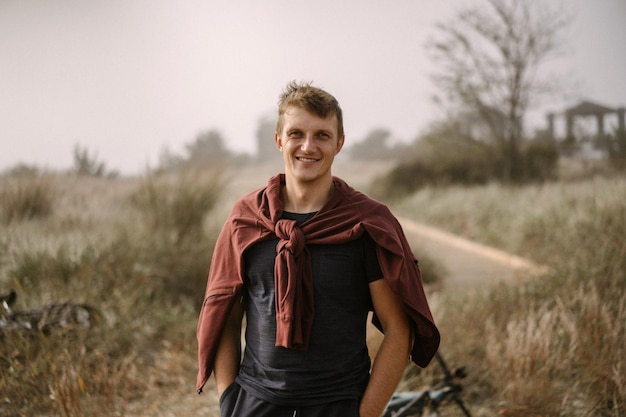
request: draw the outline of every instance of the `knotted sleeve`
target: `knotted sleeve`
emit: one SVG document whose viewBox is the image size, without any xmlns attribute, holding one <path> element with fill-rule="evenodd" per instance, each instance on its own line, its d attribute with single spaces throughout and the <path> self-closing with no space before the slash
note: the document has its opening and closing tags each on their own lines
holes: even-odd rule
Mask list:
<svg viewBox="0 0 626 417">
<path fill-rule="evenodd" d="M 304 234 L 293 220 L 280 219 L 276 224 L 275 232 L 279 239 L 274 273 L 275 285 L 276 333 L 276 346 L 306 351 L 308 347 L 309 340 L 314 314 L 314 293 L 311 260 L 310 254 L 305 244 Z"/>
</svg>

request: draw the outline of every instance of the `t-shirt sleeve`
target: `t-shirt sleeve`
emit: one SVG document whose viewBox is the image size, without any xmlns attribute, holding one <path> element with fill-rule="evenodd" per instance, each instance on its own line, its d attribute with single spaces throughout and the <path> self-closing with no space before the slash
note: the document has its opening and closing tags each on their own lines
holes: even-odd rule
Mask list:
<svg viewBox="0 0 626 417">
<path fill-rule="evenodd" d="M 383 274 L 378 261 L 376 250 L 376 245 L 372 238 L 366 232 L 365 237 L 365 270 L 368 284 L 370 283 L 383 278 Z"/>
</svg>

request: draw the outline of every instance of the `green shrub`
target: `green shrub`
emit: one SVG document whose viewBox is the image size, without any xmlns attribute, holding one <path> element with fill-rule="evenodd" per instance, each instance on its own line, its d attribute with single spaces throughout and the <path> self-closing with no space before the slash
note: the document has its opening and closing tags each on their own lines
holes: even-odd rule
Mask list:
<svg viewBox="0 0 626 417">
<path fill-rule="evenodd" d="M 402 162 L 383 176 L 374 180 L 368 192 L 377 198 L 384 200 L 393 200 L 406 196 L 423 187 L 431 185 L 461 184 L 466 185 L 484 184 L 495 177 L 499 167 L 498 159 L 492 146 L 457 134 L 453 132 L 448 136 L 441 132 L 433 132 L 415 142 L 417 156 L 412 161 Z"/>
<path fill-rule="evenodd" d="M 517 184 L 555 179 L 559 155 L 555 142 L 538 138 L 523 143 L 520 152 L 520 161 L 516 163 L 517 169 L 509 176 L 504 178 L 505 167 L 511 162 L 508 155 L 504 154 L 497 144 L 477 139 L 464 132 L 455 124 L 444 124 L 437 126 L 414 142 L 412 154 L 418 155 L 411 160 L 401 162 L 383 176 L 374 180 L 369 191 L 375 197 L 384 200 L 396 200 L 427 186 L 439 186 L 452 184 L 461 185 L 481 185 L 491 182 L 503 182 Z"/>
<path fill-rule="evenodd" d="M 388 173 L 380 177 L 374 179 L 368 188 L 368 193 L 373 197 L 381 200 L 392 201 L 399 199 L 407 195 L 420 188 L 428 182 L 431 174 L 423 164 L 415 162 L 416 163 L 406 163 L 400 164 L 395 167 Z"/>
<path fill-rule="evenodd" d="M 521 179 L 523 181 L 543 181 L 556 179 L 558 175 L 557 171 L 559 155 L 557 146 L 555 142 L 547 139 L 534 139 L 526 143 L 523 152 L 523 169 L 524 173 Z"/>
</svg>

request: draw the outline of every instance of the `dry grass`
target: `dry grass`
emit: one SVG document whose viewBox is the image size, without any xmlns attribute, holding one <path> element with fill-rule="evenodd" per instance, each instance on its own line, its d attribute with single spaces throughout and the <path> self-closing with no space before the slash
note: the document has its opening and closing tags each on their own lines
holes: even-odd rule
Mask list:
<svg viewBox="0 0 626 417">
<path fill-rule="evenodd" d="M 5 224 L 21 221 L 47 217 L 51 214 L 53 207 L 55 190 L 51 176 L 34 173 L 27 173 L 8 179 L 4 179 L 0 191 L 0 200 L 2 204 L 0 212 L 0 217 Z"/>
<path fill-rule="evenodd" d="M 62 331 L 45 335 L 5 334 L 0 345 L 0 414 L 10 416 L 157 416 L 216 415 L 214 394 L 209 386 L 203 396 L 195 396 L 195 327 L 215 235 L 235 197 L 263 185 L 274 169 L 238 167 L 233 173 L 186 173 L 180 176 L 106 179 L 52 174 L 22 183 L 29 194 L 46 196 L 50 209 L 41 216 L 16 215 L 0 224 L 0 284 L 18 289 L 18 309 L 34 308 L 48 302 L 71 299 L 98 307 L 104 317 L 100 326 L 86 331 Z M 466 395 L 474 415 L 579 416 L 626 416 L 626 300 L 624 296 L 626 208 L 626 178 L 598 179 L 515 188 L 490 185 L 486 187 L 426 189 L 410 197 L 394 208 L 396 212 L 533 259 L 552 268 L 543 278 L 466 294 L 435 293 L 429 297 L 443 337 L 442 352 L 451 365 L 467 364 L 470 377 Z M 429 382 L 438 369 L 434 365 L 423 371 L 409 369 L 402 386 L 406 388 Z M 352 166 L 336 171 L 363 190 L 373 173 Z M 0 184 L 5 214 L 7 201 L 17 180 L 5 177 Z"/>
<path fill-rule="evenodd" d="M 71 299 L 96 307 L 102 314 L 102 323 L 93 329 L 55 332 L 45 335 L 20 332 L 3 333 L 0 349 L 0 414 L 11 416 L 59 415 L 63 416 L 138 415 L 135 411 L 128 413 L 134 404 L 180 384 L 180 374 L 154 373 L 162 368 L 160 360 L 173 352 L 186 352 L 174 357 L 178 362 L 168 365 L 186 374 L 188 392 L 193 392 L 195 333 L 198 307 L 202 299 L 215 232 L 205 228 L 205 219 L 217 201 L 221 182 L 217 173 L 186 173 L 180 176 L 161 177 L 150 174 L 138 179 L 112 179 L 51 175 L 50 191 L 54 209 L 44 218 L 22 218 L 3 225 L 1 241 L 4 249 L 0 254 L 1 287 L 13 287 L 18 291 L 17 311 L 34 308 L 46 303 Z M 12 187 L 10 178 L 4 187 Z"/>
<path fill-rule="evenodd" d="M 503 285 L 468 295 L 440 295 L 435 307 L 444 342 L 442 347 L 452 361 L 468 365 L 471 377 L 467 394 L 479 415 L 544 416 L 570 415 L 624 416 L 626 411 L 626 297 L 624 290 L 626 271 L 626 203 L 626 178 L 597 178 L 578 182 L 547 184 L 521 188 L 511 188 L 494 185 L 468 189 L 456 188 L 423 190 L 405 201 L 402 210 L 418 219 L 511 251 L 524 254 L 551 268 L 546 275 L 514 285 Z M 424 383 L 427 372 L 413 380 L 414 384 Z"/>
<path fill-rule="evenodd" d="M 585 283 L 574 289 L 570 299 L 566 301 L 559 297 L 532 308 L 526 314 L 508 319 L 504 331 L 492 320 L 488 320 L 485 326 L 487 340 L 486 358 L 494 386 L 498 388 L 500 398 L 499 415 L 585 415 L 590 414 L 623 415 L 626 395 L 624 380 L 626 373 L 624 360 L 626 333 L 623 323 L 626 323 L 626 296 L 619 297 L 617 312 L 602 299 L 593 283 Z"/>
</svg>

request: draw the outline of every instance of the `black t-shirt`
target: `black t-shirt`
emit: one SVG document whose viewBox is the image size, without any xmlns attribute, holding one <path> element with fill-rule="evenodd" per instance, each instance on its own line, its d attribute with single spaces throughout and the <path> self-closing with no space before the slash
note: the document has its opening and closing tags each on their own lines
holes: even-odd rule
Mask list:
<svg viewBox="0 0 626 417">
<path fill-rule="evenodd" d="M 369 378 L 370 362 L 366 342 L 366 328 L 367 314 L 372 308 L 368 283 L 383 278 L 376 256 L 375 242 L 365 233 L 361 238 L 341 245 L 309 245 L 313 271 L 315 306 L 315 315 L 308 350 L 304 352 L 275 346 L 276 325 L 274 295 L 274 266 L 278 239 L 260 242 L 252 246 L 244 255 L 246 278 L 246 346 L 243 360 L 237 382 L 249 393 L 265 401 L 286 405 L 311 405 L 349 398 L 361 397 Z M 283 217 L 303 222 L 313 215 L 284 213 Z"/>
</svg>

